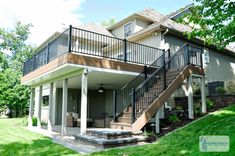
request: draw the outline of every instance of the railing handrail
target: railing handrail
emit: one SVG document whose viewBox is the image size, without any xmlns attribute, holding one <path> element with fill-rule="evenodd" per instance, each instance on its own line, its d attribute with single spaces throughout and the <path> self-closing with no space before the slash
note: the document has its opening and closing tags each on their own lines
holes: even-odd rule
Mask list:
<svg viewBox="0 0 235 156">
<path fill-rule="evenodd" d="M 142 72 L 129 82 L 124 86 L 115 92 L 118 94 L 120 92 L 133 82 L 141 75 L 146 71 L 142 71 Z M 157 61 L 162 58 L 162 56 L 166 54 L 167 50 L 166 52 L 165 50 L 161 56 L 157 58 L 157 60 L 156 60 L 150 65 L 148 66 L 150 67 L 154 65 Z"/>
<path fill-rule="evenodd" d="M 36 52 L 36 53 L 25 61 L 24 62 L 24 63 L 33 58 L 33 57 L 43 51 L 40 51 L 48 46 L 47 45 L 53 42 L 57 39 L 65 32 L 70 28 L 68 28 L 64 30 L 65 31 L 60 32 L 60 34 L 50 41 L 42 46 L 38 49 L 33 50 L 38 52 Z"/>
<path fill-rule="evenodd" d="M 43 54 L 43 49 L 45 48 L 56 40 L 61 38 L 61 35 L 65 34 L 66 31 L 75 31 L 77 30 L 83 34 L 90 33 L 93 35 L 99 35 L 101 36 L 101 40 L 103 40 L 102 36 L 103 37 L 104 37 L 104 42 L 108 41 L 106 40 L 105 39 L 111 39 L 111 44 L 116 43 L 113 41 L 117 41 L 118 42 L 117 44 L 122 46 L 123 45 L 119 43 L 123 42 L 128 44 L 130 45 L 126 45 L 132 49 L 137 49 L 138 54 L 135 57 L 135 54 L 130 58 L 126 60 L 125 59 L 127 56 L 127 52 L 129 52 L 125 50 L 123 57 L 125 57 L 120 59 L 117 56 L 113 57 L 111 55 L 107 56 L 103 55 L 103 54 L 98 56 L 114 59 L 121 60 L 125 62 L 129 62 L 141 64 L 145 65 L 149 65 L 148 61 L 147 56 L 148 53 L 145 54 L 144 60 L 138 60 L 137 56 L 143 53 L 143 51 L 149 51 L 149 54 L 151 54 L 155 56 L 157 56 L 153 58 L 156 59 L 156 57 L 159 57 L 160 51 L 164 51 L 163 50 L 158 48 L 149 46 L 144 44 L 132 42 L 133 41 L 127 41 L 126 39 L 122 39 L 117 37 L 111 36 L 105 34 L 99 33 L 84 29 L 73 27 L 70 25 L 71 26 L 62 32 L 57 36 L 51 40 L 46 43 L 35 50 L 36 53 L 31 57 L 27 59 L 24 63 L 23 73 L 24 75 L 29 73 L 30 72 L 35 70 L 34 66 L 33 69 L 29 68 L 28 68 L 25 70 L 24 68 L 29 65 L 28 61 L 31 59 L 35 59 L 35 56 L 40 55 L 42 52 Z M 74 45 L 69 44 L 65 46 L 69 47 L 63 51 L 63 55 L 65 53 L 74 51 L 75 50 L 71 50 L 73 46 Z M 78 37 L 79 39 L 79 35 L 77 36 L 69 33 L 68 35 L 68 39 L 74 36 Z M 89 55 L 95 55 L 96 57 L 96 54 L 89 53 Z M 48 63 L 52 60 L 49 60 L 45 63 Z M 89 36 L 86 37 L 88 37 L 87 40 L 89 40 Z M 48 54 L 49 56 L 50 54 L 50 50 Z M 78 51 L 76 52 L 83 53 L 79 51 Z M 151 61 L 153 60 L 149 59 L 151 63 Z M 54 57 L 57 58 L 58 56 Z"/>
<path fill-rule="evenodd" d="M 164 65 L 152 73 L 149 77 L 142 82 L 138 87 L 136 87 L 135 91 L 137 91 L 145 85 L 155 74 L 161 70 L 163 70 L 161 69 L 165 67 L 163 66 L 169 63 L 177 54 L 181 52 L 181 50 L 185 47 L 189 45 L 187 43 L 185 44 L 176 52 L 166 61 Z"/>
<path fill-rule="evenodd" d="M 164 49 L 155 48 L 157 47 L 152 47 L 148 45 L 143 44 L 130 41 L 126 40 L 126 38 L 124 38 L 124 39 L 113 36 L 106 35 L 101 33 L 99 33 L 92 31 L 80 28 L 74 27 L 71 28 L 83 31 L 87 31 L 86 32 L 95 34 L 100 35 L 111 38 L 119 40 L 124 41 L 135 44 L 150 48 L 158 50 L 162 50 Z"/>
</svg>

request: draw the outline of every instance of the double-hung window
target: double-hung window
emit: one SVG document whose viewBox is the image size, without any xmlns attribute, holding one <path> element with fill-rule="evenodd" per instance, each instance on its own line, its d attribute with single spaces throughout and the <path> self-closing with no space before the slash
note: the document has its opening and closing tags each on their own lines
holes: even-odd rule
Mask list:
<svg viewBox="0 0 235 156">
<path fill-rule="evenodd" d="M 129 23 L 125 25 L 124 26 L 124 36 L 125 38 L 132 34 L 132 25 L 133 24 Z"/>
</svg>

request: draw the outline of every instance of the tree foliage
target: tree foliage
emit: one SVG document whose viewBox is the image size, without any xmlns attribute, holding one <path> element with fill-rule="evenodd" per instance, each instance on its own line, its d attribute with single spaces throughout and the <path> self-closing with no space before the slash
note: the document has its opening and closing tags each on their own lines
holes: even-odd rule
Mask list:
<svg viewBox="0 0 235 156">
<path fill-rule="evenodd" d="M 198 37 L 204 40 L 206 44 L 213 44 L 221 48 L 223 48 L 227 45 L 232 42 L 235 42 L 235 1 L 233 0 L 195 0 L 196 2 L 196 6 L 191 8 L 192 13 L 187 15 L 187 24 L 192 24 L 193 26 L 193 31 L 187 33 L 189 38 L 196 37 Z"/>
<path fill-rule="evenodd" d="M 108 27 L 114 25 L 116 22 L 115 18 L 111 18 L 111 19 L 104 21 L 101 22 L 102 25 Z"/>
<path fill-rule="evenodd" d="M 29 95 L 30 91 L 28 87 L 21 85 L 20 80 L 22 73 L 23 62 L 33 55 L 32 50 L 33 50 L 31 46 L 26 44 L 26 41 L 30 32 L 29 30 L 31 26 L 30 24 L 24 25 L 19 22 L 17 22 L 13 30 L 8 30 L 0 27 L 0 71 L 1 69 L 0 78 L 0 111 L 7 108 L 13 110 L 16 116 L 20 116 L 24 114 L 25 110 L 29 103 Z M 7 51 L 11 53 L 11 55 L 7 55 L 6 53 L 3 53 Z"/>
</svg>

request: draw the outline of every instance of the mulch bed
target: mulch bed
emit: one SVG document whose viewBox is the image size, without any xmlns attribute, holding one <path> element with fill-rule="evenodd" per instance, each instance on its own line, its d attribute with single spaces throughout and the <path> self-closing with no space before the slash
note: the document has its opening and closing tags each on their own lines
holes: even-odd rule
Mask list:
<svg viewBox="0 0 235 156">
<path fill-rule="evenodd" d="M 216 107 L 212 109 L 208 109 L 206 114 L 194 114 L 194 119 L 190 119 L 188 118 L 188 114 L 187 110 L 183 110 L 185 111 L 181 114 L 179 115 L 178 113 L 177 116 L 179 117 L 180 121 L 174 123 L 170 122 L 168 117 L 173 114 L 175 114 L 171 112 L 173 111 L 166 111 L 165 113 L 165 117 L 164 119 L 160 119 L 160 133 L 158 134 L 150 133 L 149 136 L 149 142 L 153 142 L 157 140 L 159 138 L 166 135 L 168 133 L 174 130 L 184 126 L 192 122 L 193 121 L 198 119 L 202 117 L 211 112 L 217 111 L 218 110 L 225 107 Z M 150 131 L 154 132 L 155 127 L 153 126 L 147 125 L 146 130 L 146 131 Z"/>
</svg>

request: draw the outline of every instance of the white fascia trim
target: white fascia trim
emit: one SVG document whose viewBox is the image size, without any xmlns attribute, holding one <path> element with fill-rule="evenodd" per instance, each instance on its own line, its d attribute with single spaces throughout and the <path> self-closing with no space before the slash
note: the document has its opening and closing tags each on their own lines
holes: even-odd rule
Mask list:
<svg viewBox="0 0 235 156">
<path fill-rule="evenodd" d="M 139 74 L 140 73 L 127 71 L 117 70 L 104 68 L 100 68 L 96 67 L 88 66 L 76 64 L 67 64 L 70 66 L 83 68 L 87 68 L 89 72 L 96 71 L 105 72 L 117 74 L 132 75 L 136 76 L 139 75 Z"/>
<path fill-rule="evenodd" d="M 49 71 L 39 76 L 25 82 L 22 84 L 24 85 L 30 82 L 31 81 L 33 81 L 42 77 L 53 72 L 55 72 L 63 68 L 71 66 L 69 67 L 72 67 L 87 68 L 89 72 L 94 71 L 106 72 L 110 73 L 119 74 L 131 75 L 135 76 L 139 75 L 139 73 L 126 71 L 117 70 L 111 69 L 101 68 L 88 66 L 75 64 L 67 63 L 65 64 L 64 64 L 61 66 L 55 69 Z"/>
</svg>

